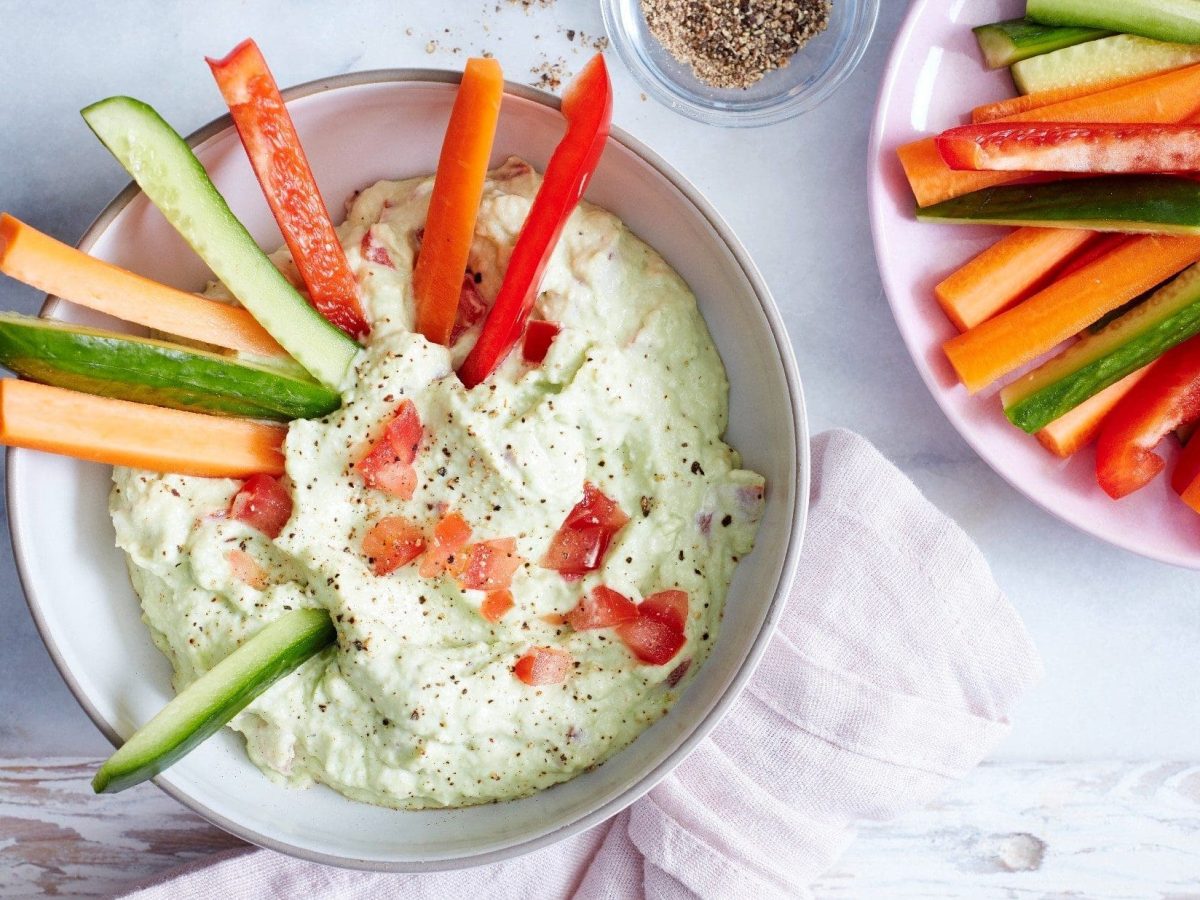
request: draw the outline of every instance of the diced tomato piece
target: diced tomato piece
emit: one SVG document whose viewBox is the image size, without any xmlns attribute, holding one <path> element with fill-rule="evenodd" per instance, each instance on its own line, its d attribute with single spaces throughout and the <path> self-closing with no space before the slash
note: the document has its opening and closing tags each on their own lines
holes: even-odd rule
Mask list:
<svg viewBox="0 0 1200 900">
<path fill-rule="evenodd" d="M 423 433 L 423 426 L 414 404 L 406 399 L 398 407 L 394 417 L 388 425 L 385 434 L 388 442 L 395 453 L 398 461 L 409 464 L 414 462 Z"/>
<path fill-rule="evenodd" d="M 463 278 L 455 321 L 450 333 L 449 346 L 456 344 L 463 334 L 472 327 L 483 317 L 487 310 L 487 304 L 472 276 L 468 274 Z"/>
<path fill-rule="evenodd" d="M 265 590 L 269 583 L 268 574 L 248 552 L 236 547 L 226 552 L 226 558 L 230 565 L 233 576 L 240 581 L 259 591 Z"/>
<path fill-rule="evenodd" d="M 685 636 L 660 620 L 646 616 L 640 616 L 635 620 L 616 627 L 616 633 L 631 651 L 638 660 L 654 665 L 663 665 L 675 657 L 686 641 Z"/>
<path fill-rule="evenodd" d="M 1082 173 L 1154 173 L 1196 171 L 1200 166 L 1200 126 L 1185 124 L 1152 124 L 993 122 L 954 127 L 936 137 L 937 149 L 950 168 L 958 170 L 1039 171 Z"/>
<path fill-rule="evenodd" d="M 686 592 L 675 588 L 658 592 L 644 599 L 638 606 L 641 615 L 660 621 L 681 634 L 685 631 L 688 612 L 689 598 Z"/>
<path fill-rule="evenodd" d="M 493 623 L 498 621 L 516 605 L 510 590 L 496 590 L 488 593 L 480 607 L 481 616 L 486 620 Z"/>
<path fill-rule="evenodd" d="M 547 613 L 540 617 L 542 621 L 548 624 L 558 626 L 567 624 L 568 620 L 568 615 L 561 613 Z"/>
<path fill-rule="evenodd" d="M 638 607 L 631 599 L 604 585 L 598 585 L 590 592 L 580 599 L 578 603 L 567 615 L 567 620 L 574 630 L 579 631 L 609 627 L 636 620 L 638 616 Z"/>
<path fill-rule="evenodd" d="M 543 362 L 554 339 L 558 335 L 560 328 L 556 323 L 544 320 L 530 320 L 526 328 L 522 350 L 524 361 L 537 366 Z"/>
<path fill-rule="evenodd" d="M 564 682 L 573 665 L 573 659 L 567 651 L 550 647 L 534 647 L 520 658 L 516 663 L 513 670 L 516 677 L 526 684 L 533 686 Z"/>
<path fill-rule="evenodd" d="M 375 575 L 385 575 L 412 562 L 425 550 L 426 542 L 421 529 L 401 516 L 387 516 L 376 522 L 364 536 L 362 549 Z"/>
<path fill-rule="evenodd" d="M 516 571 L 524 561 L 516 552 L 516 542 L 514 538 L 508 537 L 476 543 L 467 548 L 449 568 L 463 589 L 474 590 L 495 591 L 508 588 Z"/>
<path fill-rule="evenodd" d="M 363 258 L 372 263 L 390 268 L 396 267 L 386 247 L 375 238 L 373 228 L 368 228 L 361 241 L 360 248 Z"/>
<path fill-rule="evenodd" d="M 1200 420 L 1200 335 L 1167 351 L 1153 365 L 1147 375 L 1124 396 L 1106 417 L 1098 439 L 1096 451 L 1096 468 L 1098 484 L 1115 500 L 1146 486 L 1163 468 L 1166 462 L 1153 451 L 1167 433 L 1180 425 Z"/>
<path fill-rule="evenodd" d="M 229 513 L 232 518 L 242 521 L 273 539 L 278 537 L 284 526 L 291 516 L 293 507 L 291 495 L 278 479 L 266 474 L 255 474 L 248 479 L 232 500 Z"/>
<path fill-rule="evenodd" d="M 419 572 L 421 576 L 428 578 L 438 577 L 455 564 L 456 557 L 469 542 L 472 532 L 470 527 L 458 512 L 450 512 L 441 519 L 435 527 L 432 546 L 426 551 L 420 563 Z"/>
<path fill-rule="evenodd" d="M 401 499 L 409 499 L 414 495 L 417 482 L 417 472 L 411 464 L 395 463 L 390 463 L 375 470 L 371 486 Z"/>
<path fill-rule="evenodd" d="M 568 579 L 576 578 L 599 568 L 613 538 L 630 519 L 619 506 L 588 481 L 584 483 L 584 498 L 573 507 L 552 540 L 550 547 L 540 563 L 543 567 L 557 571 Z"/>
<path fill-rule="evenodd" d="M 412 498 L 418 480 L 413 464 L 423 433 L 423 427 L 414 404 L 409 400 L 404 400 L 399 406 L 394 416 L 385 428 L 384 433 L 355 467 L 367 486 L 385 491 L 402 499 Z"/>
</svg>

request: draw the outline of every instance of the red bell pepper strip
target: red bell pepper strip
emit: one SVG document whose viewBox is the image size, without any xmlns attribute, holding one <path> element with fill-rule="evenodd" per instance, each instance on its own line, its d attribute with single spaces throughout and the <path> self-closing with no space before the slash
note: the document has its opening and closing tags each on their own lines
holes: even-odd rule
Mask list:
<svg viewBox="0 0 1200 900">
<path fill-rule="evenodd" d="M 206 58 L 229 109 L 253 168 L 311 298 L 312 305 L 333 324 L 355 338 L 367 333 L 369 329 L 360 305 L 358 287 L 313 176 L 291 118 L 261 52 L 252 39 L 245 40 L 221 61 Z"/>
<path fill-rule="evenodd" d="M 603 57 L 597 54 L 566 89 L 561 110 L 567 122 L 567 132 L 555 150 L 545 170 L 545 177 L 515 244 L 497 298 L 484 323 L 479 338 L 459 370 L 460 379 L 468 389 L 484 381 L 504 359 L 520 339 L 532 309 L 544 271 L 567 220 L 582 197 L 600 159 L 610 129 L 613 93 Z"/>
<path fill-rule="evenodd" d="M 937 150 L 952 170 L 1094 173 L 1150 173 L 1194 171 L 1200 169 L 1200 125 L 1152 124 L 995 122 L 951 128 L 936 138 Z"/>
<path fill-rule="evenodd" d="M 1148 484 L 1165 466 L 1164 460 L 1152 451 L 1166 434 L 1180 425 L 1200 420 L 1200 335 L 1167 351 L 1152 367 L 1149 372 L 1110 412 L 1102 427 L 1097 446 L 1096 461 L 1097 481 L 1112 498 L 1119 499 Z"/>
<path fill-rule="evenodd" d="M 1173 471 L 1171 481 L 1172 488 L 1181 495 L 1200 477 L 1200 440 L 1190 439 L 1184 448 Z"/>
</svg>

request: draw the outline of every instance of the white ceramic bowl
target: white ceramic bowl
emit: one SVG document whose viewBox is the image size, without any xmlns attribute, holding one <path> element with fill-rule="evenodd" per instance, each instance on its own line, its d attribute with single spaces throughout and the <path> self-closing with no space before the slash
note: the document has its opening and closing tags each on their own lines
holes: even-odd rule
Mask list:
<svg viewBox="0 0 1200 900">
<path fill-rule="evenodd" d="M 788 338 L 767 289 L 736 239 L 698 192 L 647 148 L 616 129 L 586 196 L 616 213 L 663 255 L 694 288 L 732 382 L 729 439 L 769 484 L 758 547 L 740 565 L 730 593 L 722 632 L 711 656 L 672 711 L 602 767 L 525 800 L 449 811 L 399 812 L 353 802 L 323 787 L 296 791 L 270 783 L 247 759 L 240 737 L 225 729 L 157 779 L 159 786 L 210 821 L 250 842 L 321 862 L 377 870 L 408 871 L 450 868 L 493 861 L 538 848 L 599 822 L 633 802 L 669 772 L 714 727 L 749 677 L 778 619 L 797 563 L 807 507 L 808 445 L 801 389 Z M 8 457 L 8 505 L 16 559 L 30 607 L 46 645 L 74 695 L 114 745 L 146 721 L 172 696 L 169 666 L 150 641 L 106 512 L 111 473 L 108 467 L 16 449 Z M 434 170 L 458 74 L 407 70 L 354 74 L 304 85 L 284 92 L 324 195 L 340 220 L 342 199 L 381 178 L 409 177 Z M 80 242 L 90 253 L 174 285 L 196 290 L 207 279 L 206 267 L 132 186 L 111 203 Z M 218 187 L 261 245 L 273 248 L 282 242 L 227 116 L 198 131 L 191 140 Z M 518 153 L 541 169 L 563 130 L 555 97 L 511 84 L 504 101 L 493 161 Z M 51 298 L 43 313 L 57 319 L 121 327 L 119 323 Z"/>
</svg>

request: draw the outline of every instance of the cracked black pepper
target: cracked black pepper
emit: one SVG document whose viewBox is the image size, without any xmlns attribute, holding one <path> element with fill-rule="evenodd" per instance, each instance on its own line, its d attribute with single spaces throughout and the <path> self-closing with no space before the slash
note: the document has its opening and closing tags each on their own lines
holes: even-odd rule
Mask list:
<svg viewBox="0 0 1200 900">
<path fill-rule="evenodd" d="M 787 65 L 796 52 L 827 27 L 832 5 L 831 0 L 641 0 L 649 30 L 670 54 L 693 69 L 697 78 L 715 88 L 746 88 L 756 83 L 768 72 Z"/>
</svg>

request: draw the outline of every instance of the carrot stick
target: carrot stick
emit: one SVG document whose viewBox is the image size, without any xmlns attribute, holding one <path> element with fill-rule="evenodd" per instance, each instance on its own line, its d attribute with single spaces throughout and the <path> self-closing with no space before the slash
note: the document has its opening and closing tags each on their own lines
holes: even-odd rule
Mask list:
<svg viewBox="0 0 1200 900">
<path fill-rule="evenodd" d="M 1200 109 L 1200 64 L 1024 112 L 1002 119 L 1008 121 L 1136 123 L 1180 123 L 1194 116 Z M 899 147 L 897 152 L 918 203 L 923 207 L 995 185 L 1009 183 L 1028 177 L 1028 173 L 953 171 L 938 154 L 934 138 L 930 137 Z"/>
<path fill-rule="evenodd" d="M 1038 431 L 1035 436 L 1045 448 L 1059 457 L 1067 458 L 1093 441 L 1098 433 L 1106 415 L 1146 374 L 1153 363 L 1131 373 L 1088 399 Z"/>
<path fill-rule="evenodd" d="M 416 329 L 433 343 L 448 344 L 455 320 L 494 137 L 504 85 L 501 67 L 493 58 L 475 58 L 468 60 L 455 101 L 440 155 L 420 252 L 413 277 L 416 306 Z"/>
<path fill-rule="evenodd" d="M 217 477 L 244 477 L 254 473 L 283 474 L 282 442 L 287 428 L 248 420 L 213 416 L 96 396 L 15 379 L 4 379 L 0 381 L 0 443 L 61 454 L 92 461 L 172 473 Z"/>
<path fill-rule="evenodd" d="M 5 213 L 0 214 L 0 272 L 48 293 L 112 316 L 177 336 L 256 355 L 285 356 L 285 352 L 245 309 L 213 301 L 161 284 L 98 259 L 58 241 Z"/>
<path fill-rule="evenodd" d="M 1136 75 L 1131 77 L 1117 78 L 1102 83 L 1086 85 L 1075 85 L 1027 94 L 979 106 L 973 109 L 971 116 L 972 123 L 977 124 L 1004 119 L 1036 109 L 1040 109 L 1050 105 L 1109 90 L 1154 76 Z"/>
<path fill-rule="evenodd" d="M 944 351 L 970 393 L 974 393 L 1058 345 L 1110 311 L 1166 280 L 1200 258 L 1200 237 L 1188 236 L 1145 235 L 1131 240 L 1069 276 L 1061 279 L 1017 306 L 945 342 Z"/>
<path fill-rule="evenodd" d="M 1082 229 L 1058 229 L 1023 227 L 1012 232 L 968 262 L 937 285 L 934 290 L 935 296 L 948 317 L 963 332 L 1017 303 L 1054 275 L 1058 267 L 1092 239 L 1094 232 Z"/>
</svg>

